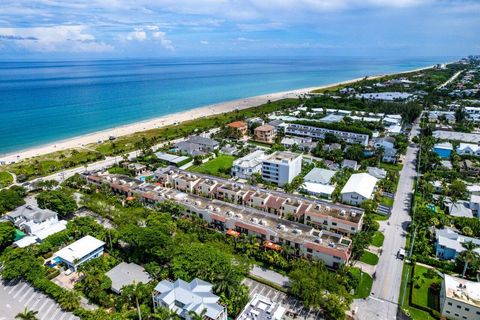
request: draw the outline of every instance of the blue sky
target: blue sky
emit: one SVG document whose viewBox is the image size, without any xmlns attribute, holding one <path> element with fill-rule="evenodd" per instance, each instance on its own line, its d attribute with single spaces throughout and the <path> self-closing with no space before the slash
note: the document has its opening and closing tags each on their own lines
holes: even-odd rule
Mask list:
<svg viewBox="0 0 480 320">
<path fill-rule="evenodd" d="M 459 56 L 470 54 L 480 54 L 480 0 L 204 0 L 0 0 L 0 59 L 91 58 L 206 56 L 298 56 L 304 55 L 381 56 Z"/>
</svg>

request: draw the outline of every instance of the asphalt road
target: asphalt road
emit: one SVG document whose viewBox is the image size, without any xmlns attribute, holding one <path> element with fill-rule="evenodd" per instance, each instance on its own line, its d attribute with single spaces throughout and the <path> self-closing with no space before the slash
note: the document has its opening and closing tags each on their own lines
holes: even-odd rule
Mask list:
<svg viewBox="0 0 480 320">
<path fill-rule="evenodd" d="M 13 282 L 15 281 L 4 282 L 0 280 L 0 320 L 13 320 L 17 314 L 23 311 L 26 306 L 28 310 L 33 310 L 38 311 L 37 318 L 40 320 L 75 320 L 80 319 L 71 313 L 61 310 L 58 304 L 50 298 L 43 294 L 37 291 L 26 282 Z"/>
<path fill-rule="evenodd" d="M 378 319 L 385 320 L 396 319 L 403 267 L 403 260 L 397 258 L 397 254 L 398 250 L 405 247 L 406 241 L 406 229 L 411 220 L 409 214 L 411 199 L 413 192 L 413 185 L 416 174 L 416 160 L 418 152 L 418 147 L 412 144 L 407 149 L 403 168 L 400 174 L 399 182 L 391 215 L 387 223 L 382 223 L 381 228 L 385 236 L 383 247 L 383 252 L 379 260 L 376 271 L 376 279 L 373 284 L 371 294 L 367 299 L 356 300 L 352 305 L 352 309 L 355 310 L 355 318 L 363 320 Z M 419 129 L 418 124 L 415 124 L 411 131 L 410 138 L 418 135 Z"/>
</svg>

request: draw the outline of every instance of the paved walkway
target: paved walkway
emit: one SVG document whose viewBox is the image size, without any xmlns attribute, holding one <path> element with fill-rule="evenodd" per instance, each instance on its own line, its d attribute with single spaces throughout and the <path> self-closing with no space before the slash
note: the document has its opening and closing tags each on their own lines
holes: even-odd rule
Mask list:
<svg viewBox="0 0 480 320">
<path fill-rule="evenodd" d="M 258 266 L 254 266 L 250 272 L 250 274 L 258 278 L 260 278 L 277 285 L 286 288 L 289 286 L 289 278 L 280 274 L 280 273 L 270 270 Z"/>
</svg>

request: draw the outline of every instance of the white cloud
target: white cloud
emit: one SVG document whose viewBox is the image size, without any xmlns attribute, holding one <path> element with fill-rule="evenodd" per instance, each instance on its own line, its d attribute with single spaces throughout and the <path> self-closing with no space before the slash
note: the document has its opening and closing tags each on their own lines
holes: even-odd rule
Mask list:
<svg viewBox="0 0 480 320">
<path fill-rule="evenodd" d="M 202 40 L 201 39 L 200 44 L 204 45 L 208 45 L 209 43 L 210 42 L 206 40 Z"/>
<path fill-rule="evenodd" d="M 236 38 L 236 41 L 249 42 L 257 42 L 260 40 L 252 39 L 243 37 L 240 37 Z"/>
<path fill-rule="evenodd" d="M 0 35 L 3 39 L 7 39 L 14 42 L 17 46 L 22 47 L 28 50 L 38 52 L 104 52 L 114 50 L 113 46 L 96 40 L 95 36 L 87 32 L 88 27 L 84 25 L 59 25 L 61 26 L 21 28 L 0 28 Z"/>
<path fill-rule="evenodd" d="M 126 34 L 127 35 L 123 38 L 128 41 L 136 41 L 143 42 L 149 40 L 159 41 L 161 46 L 166 50 L 173 51 L 174 47 L 172 41 L 167 38 L 166 32 L 160 31 L 159 26 L 155 25 L 145 25 L 147 26 L 134 28 L 134 30 Z"/>
<path fill-rule="evenodd" d="M 147 33 L 141 29 L 137 29 L 133 31 L 128 33 L 126 36 L 126 40 L 131 41 L 143 41 L 147 40 Z"/>
</svg>

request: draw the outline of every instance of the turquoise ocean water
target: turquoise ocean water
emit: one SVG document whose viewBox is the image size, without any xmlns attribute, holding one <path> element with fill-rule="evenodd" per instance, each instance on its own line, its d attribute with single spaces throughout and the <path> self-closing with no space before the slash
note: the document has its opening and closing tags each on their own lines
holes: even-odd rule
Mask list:
<svg viewBox="0 0 480 320">
<path fill-rule="evenodd" d="M 402 71 L 452 60 L 446 57 L 395 59 L 343 58 L 324 57 L 320 58 L 295 58 L 191 59 L 121 60 L 44 62 L 0 62 L 0 155 L 72 137 L 215 103 L 268 93 L 326 84 L 369 75 Z"/>
</svg>

